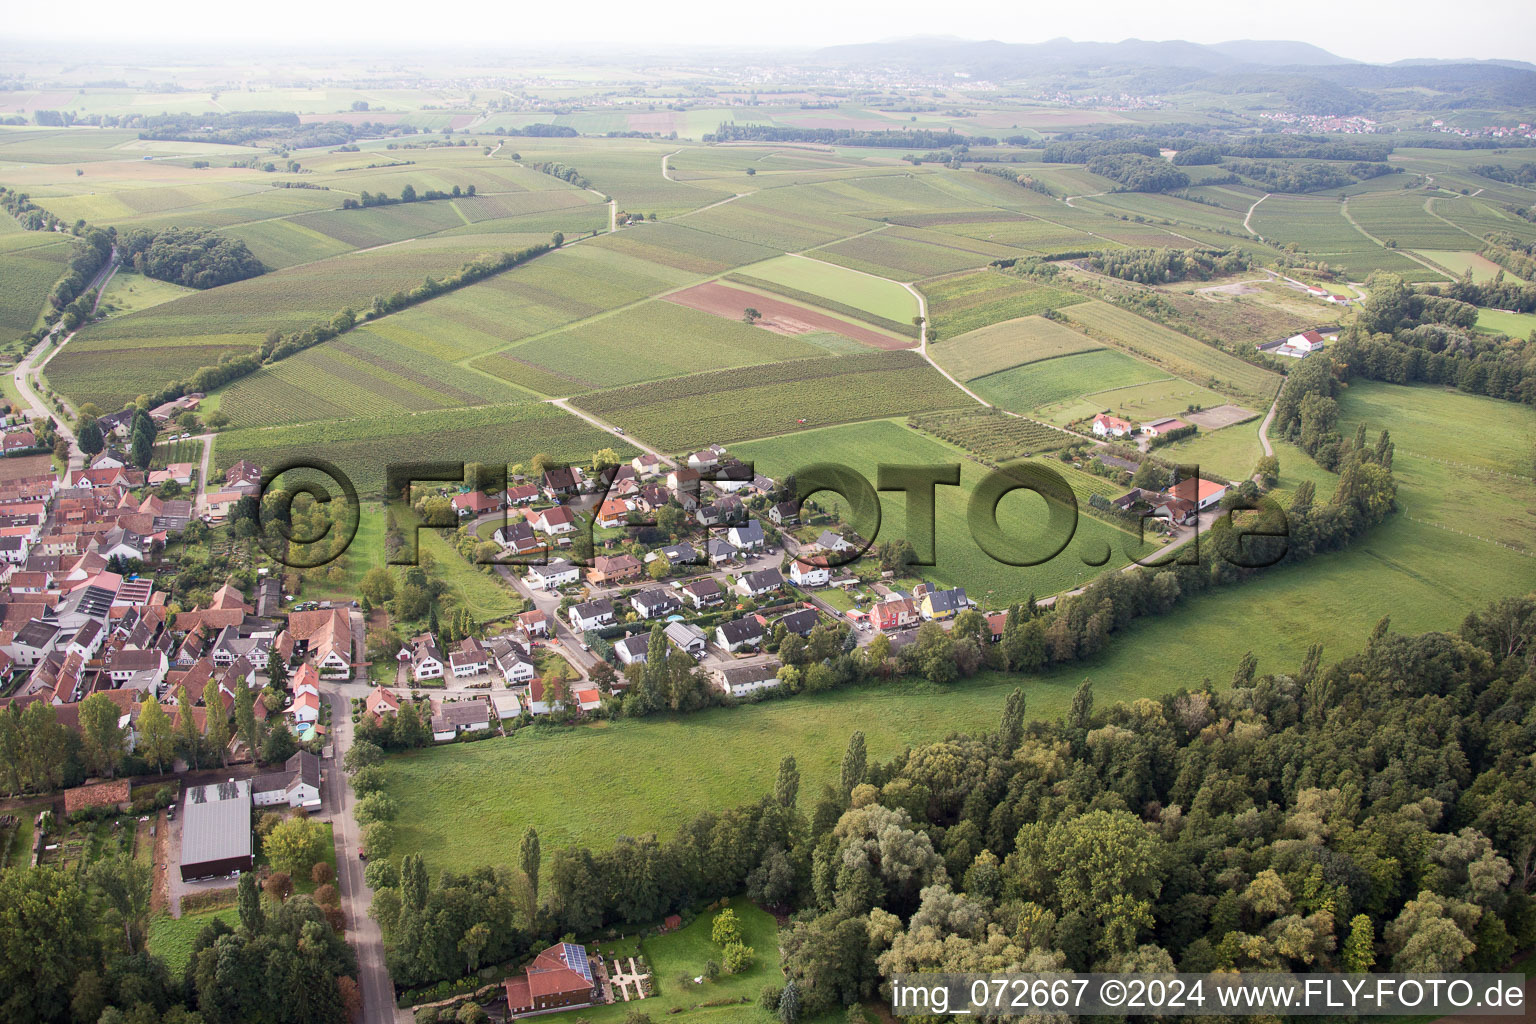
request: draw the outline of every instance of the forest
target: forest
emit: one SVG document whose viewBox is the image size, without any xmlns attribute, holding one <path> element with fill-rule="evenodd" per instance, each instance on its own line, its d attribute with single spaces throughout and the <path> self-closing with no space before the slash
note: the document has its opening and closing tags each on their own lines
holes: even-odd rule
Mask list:
<svg viewBox="0 0 1536 1024">
<path fill-rule="evenodd" d="M 132 263 L 136 270 L 147 276 L 193 288 L 206 289 L 260 275 L 267 269 L 250 251 L 243 240 L 227 238 L 206 228 L 170 228 L 157 230 L 140 229 L 126 232 L 118 240 L 121 258 Z"/>
</svg>

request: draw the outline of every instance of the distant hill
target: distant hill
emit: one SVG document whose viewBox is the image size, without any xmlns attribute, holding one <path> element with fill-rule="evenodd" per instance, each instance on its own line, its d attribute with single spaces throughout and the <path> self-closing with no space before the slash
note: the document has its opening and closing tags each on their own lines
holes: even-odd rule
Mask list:
<svg viewBox="0 0 1536 1024">
<path fill-rule="evenodd" d="M 1317 66 L 1347 64 L 1352 62 L 1306 42 L 1241 40 L 1207 46 L 1180 40 L 1158 41 L 1129 39 L 1118 42 L 1081 42 L 1060 38 L 1040 43 L 1015 44 L 940 37 L 915 37 L 884 42 L 835 46 L 815 51 L 814 59 L 830 64 L 913 64 L 992 75 L 1016 74 L 1020 68 L 1055 70 L 1111 66 L 1191 68 L 1215 74 L 1247 67 Z"/>
</svg>

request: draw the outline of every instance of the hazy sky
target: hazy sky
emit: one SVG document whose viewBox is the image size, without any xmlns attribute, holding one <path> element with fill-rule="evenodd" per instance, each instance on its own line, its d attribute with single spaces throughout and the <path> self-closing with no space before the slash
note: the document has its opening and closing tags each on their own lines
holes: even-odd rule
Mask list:
<svg viewBox="0 0 1536 1024">
<path fill-rule="evenodd" d="M 579 58 L 582 45 L 615 43 L 808 47 L 927 34 L 1032 43 L 1066 35 L 1074 40 L 1173 39 L 1213 42 L 1235 39 L 1299 39 L 1355 59 L 1384 62 L 1408 57 L 1536 59 L 1536 5 L 1526 0 L 1462 0 L 1451 4 L 1421 0 L 1294 0 L 1281 4 L 1238 0 L 1212 4 L 1173 4 L 1147 0 L 1097 0 L 1075 3 L 1009 3 L 996 0 L 895 0 L 855 5 L 813 0 L 732 3 L 727 0 L 588 0 L 580 4 L 463 0 L 437 5 L 397 0 L 268 0 L 254 4 L 197 0 L 74 0 L 61 4 L 18 4 L 5 16 L 4 41 L 90 37 L 122 41 L 254 43 L 301 43 L 307 48 L 485 46 L 561 45 Z"/>
</svg>

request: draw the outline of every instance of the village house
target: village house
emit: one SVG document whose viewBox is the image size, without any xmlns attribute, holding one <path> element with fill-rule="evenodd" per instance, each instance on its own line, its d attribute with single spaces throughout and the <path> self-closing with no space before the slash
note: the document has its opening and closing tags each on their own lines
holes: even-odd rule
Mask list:
<svg viewBox="0 0 1536 1024">
<path fill-rule="evenodd" d="M 1194 503 L 1197 509 L 1202 511 L 1218 502 L 1227 494 L 1228 486 L 1198 477 L 1190 477 L 1179 482 L 1169 489 L 1169 493 L 1175 498 Z"/>
<path fill-rule="evenodd" d="M 661 464 L 660 460 L 656 455 L 648 453 L 642 453 L 631 460 L 631 467 L 637 476 L 643 478 L 648 478 L 656 475 Z"/>
<path fill-rule="evenodd" d="M 667 624 L 664 631 L 667 639 L 684 652 L 696 658 L 700 658 L 704 655 L 707 645 L 706 634 L 698 627 L 690 623 L 675 621 Z"/>
<path fill-rule="evenodd" d="M 584 949 L 573 943 L 559 943 L 544 950 L 526 968 L 523 977 L 507 979 L 503 982 L 509 1013 L 517 1015 L 585 1006 L 602 1001 L 601 992 Z"/>
<path fill-rule="evenodd" d="M 518 685 L 530 682 L 537 675 L 536 667 L 526 648 L 513 637 L 505 636 L 493 638 L 486 643 L 497 670 L 503 677 L 505 682 L 511 685 Z"/>
<path fill-rule="evenodd" d="M 565 506 L 555 506 L 544 510 L 532 509 L 525 514 L 526 521 L 532 528 L 549 536 L 558 536 L 573 533 L 576 529 L 576 517 L 570 508 Z"/>
<path fill-rule="evenodd" d="M 430 723 L 433 739 L 439 743 L 452 740 L 462 733 L 474 733 L 490 730 L 490 703 L 485 697 L 477 696 L 453 702 L 443 702 L 435 704 Z"/>
<path fill-rule="evenodd" d="M 392 691 L 386 688 L 381 687 L 371 691 L 365 701 L 365 710 L 378 719 L 397 715 L 401 706 L 401 701 Z"/>
<path fill-rule="evenodd" d="M 719 454 L 711 449 L 706 449 L 689 454 L 686 460 L 687 464 L 690 468 L 698 471 L 711 470 L 719 465 Z"/>
<path fill-rule="evenodd" d="M 352 632 L 350 612 L 343 608 L 330 608 L 294 612 L 289 615 L 287 631 L 295 644 L 294 652 L 296 656 L 311 659 L 323 675 L 339 676 L 352 674 Z"/>
<path fill-rule="evenodd" d="M 796 502 L 788 501 L 783 501 L 772 506 L 768 513 L 770 520 L 779 526 L 793 525 L 799 523 L 799 507 Z"/>
<path fill-rule="evenodd" d="M 456 494 L 451 500 L 451 504 L 457 514 L 462 518 L 481 515 L 498 510 L 503 507 L 502 500 L 497 496 L 489 495 L 479 489 Z"/>
<path fill-rule="evenodd" d="M 445 663 L 436 641 L 431 633 L 423 633 L 413 638 L 402 652 L 410 661 L 412 677 L 415 681 L 443 678 L 445 671 Z"/>
<path fill-rule="evenodd" d="M 722 691 L 731 697 L 740 698 L 762 690 L 773 689 L 782 685 L 777 674 L 782 665 L 776 661 L 769 661 L 764 663 L 747 666 L 725 668 L 714 674 L 714 679 Z"/>
<path fill-rule="evenodd" d="M 760 521 L 753 519 L 744 524 L 730 527 L 727 532 L 727 539 L 737 550 L 752 550 L 763 547 L 765 543 L 765 537 Z"/>
<path fill-rule="evenodd" d="M 752 486 L 754 474 L 750 467 L 742 463 L 733 461 L 720 466 L 709 476 L 710 482 L 721 492 L 730 493 L 742 490 Z"/>
<path fill-rule="evenodd" d="M 596 520 L 599 526 L 606 529 L 611 529 L 623 526 L 631 509 L 628 503 L 622 500 L 614 498 L 610 498 L 603 501 L 598 510 Z"/>
<path fill-rule="evenodd" d="M 737 555 L 736 548 L 729 542 L 720 538 L 710 538 L 706 544 L 706 557 L 711 565 L 717 565 L 734 560 Z"/>
<path fill-rule="evenodd" d="M 620 662 L 625 666 L 643 663 L 647 660 L 649 645 L 649 637 L 645 634 L 636 634 L 617 641 L 614 645 L 614 650 Z"/>
<path fill-rule="evenodd" d="M 542 677 L 536 677 L 529 683 L 528 708 L 530 714 L 536 716 L 551 714 L 564 708 L 564 702 L 546 687 Z"/>
<path fill-rule="evenodd" d="M 745 597 L 754 598 L 780 589 L 785 581 L 780 569 L 771 568 L 744 574 L 736 583 L 736 591 Z"/>
<path fill-rule="evenodd" d="M 450 654 L 449 661 L 450 670 L 455 678 L 467 678 L 483 674 L 489 671 L 491 660 L 490 654 L 472 637 L 460 641 L 457 649 Z"/>
<path fill-rule="evenodd" d="M 527 570 L 525 580 L 530 588 L 537 590 L 554 591 L 560 587 L 575 583 L 579 580 L 580 570 L 573 563 L 563 560 L 555 560 L 543 565 L 530 565 Z"/>
<path fill-rule="evenodd" d="M 685 467 L 678 467 L 669 471 L 665 479 L 666 487 L 671 491 L 676 493 L 688 488 L 693 494 L 697 494 L 700 475 L 696 469 Z"/>
<path fill-rule="evenodd" d="M 598 629 L 614 624 L 615 620 L 612 601 L 601 599 L 573 605 L 569 608 L 567 614 L 572 626 L 579 631 Z"/>
<path fill-rule="evenodd" d="M 947 619 L 972 606 L 963 588 L 955 588 L 944 590 L 935 590 L 930 588 L 921 596 L 918 607 L 922 619 L 931 621 Z"/>
<path fill-rule="evenodd" d="M 762 622 L 754 616 L 745 616 L 719 625 L 716 629 L 716 644 L 731 654 L 746 647 L 755 647 L 761 644 L 764 636 Z"/>
<path fill-rule="evenodd" d="M 775 620 L 775 625 L 783 625 L 787 633 L 793 633 L 807 638 L 820 621 L 820 614 L 813 608 L 803 608 L 785 614 Z"/>
<path fill-rule="evenodd" d="M 650 619 L 670 614 L 682 606 L 680 600 L 668 589 L 656 588 L 637 592 L 630 597 L 631 606 L 642 619 Z"/>
<path fill-rule="evenodd" d="M 528 637 L 548 637 L 549 629 L 548 618 L 543 611 L 535 609 L 520 613 L 517 617 L 517 628 Z"/>
<path fill-rule="evenodd" d="M 610 585 L 637 578 L 642 571 L 642 563 L 634 556 L 627 553 L 615 556 L 597 556 L 593 558 L 593 566 L 587 570 L 587 581 L 594 585 Z"/>
<path fill-rule="evenodd" d="M 507 487 L 505 500 L 508 507 L 521 507 L 530 504 L 538 498 L 540 492 L 538 486 L 534 484 L 516 484 Z"/>
<path fill-rule="evenodd" d="M 824 586 L 830 581 L 830 570 L 824 566 L 809 564 L 798 558 L 791 563 L 790 570 L 790 580 L 796 585 L 802 587 L 819 587 Z"/>
<path fill-rule="evenodd" d="M 724 595 L 719 583 L 712 577 L 703 577 L 684 585 L 681 589 L 684 599 L 691 607 L 700 610 L 723 603 Z"/>
<path fill-rule="evenodd" d="M 545 495 L 553 501 L 579 493 L 583 478 L 581 470 L 575 467 L 554 467 L 546 470 L 543 476 L 542 489 Z"/>
<path fill-rule="evenodd" d="M 1096 435 L 1122 437 L 1133 433 L 1133 426 L 1129 421 L 1104 413 L 1100 413 L 1094 417 L 1092 424 L 1092 432 Z"/>
<path fill-rule="evenodd" d="M 497 528 L 492 535 L 492 539 L 514 554 L 522 555 L 534 553 L 546 549 L 546 543 L 535 532 L 534 527 L 524 520 L 516 520 Z"/>
<path fill-rule="evenodd" d="M 258 807 L 281 805 L 308 810 L 318 810 L 322 805 L 321 791 L 322 769 L 320 757 L 308 751 L 298 751 L 287 760 L 282 771 L 258 775 L 251 782 L 252 803 Z"/>
</svg>

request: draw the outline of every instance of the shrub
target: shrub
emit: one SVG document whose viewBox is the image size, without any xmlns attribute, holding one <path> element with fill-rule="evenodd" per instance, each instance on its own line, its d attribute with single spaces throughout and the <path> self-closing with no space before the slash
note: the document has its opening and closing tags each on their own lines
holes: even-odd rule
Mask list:
<svg viewBox="0 0 1536 1024">
<path fill-rule="evenodd" d="M 334 867 L 327 861 L 322 860 L 315 863 L 310 872 L 312 882 L 322 885 L 331 882 L 335 876 Z"/>
</svg>

